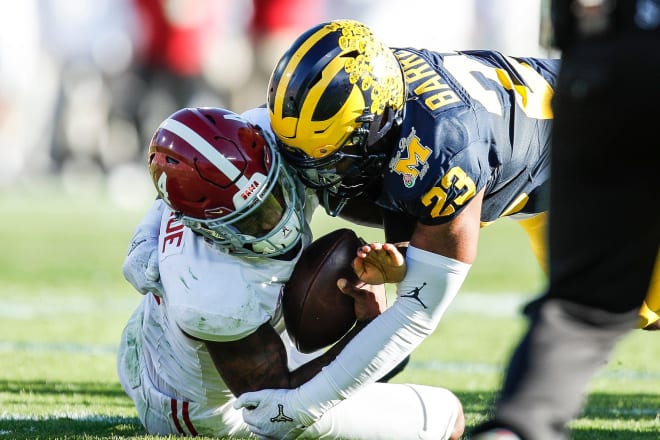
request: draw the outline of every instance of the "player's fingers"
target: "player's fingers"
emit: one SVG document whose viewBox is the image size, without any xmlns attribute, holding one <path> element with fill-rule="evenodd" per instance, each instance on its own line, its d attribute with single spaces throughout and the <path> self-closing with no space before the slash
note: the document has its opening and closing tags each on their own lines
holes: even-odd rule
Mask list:
<svg viewBox="0 0 660 440">
<path fill-rule="evenodd" d="M 355 274 L 359 277 L 361 273 L 365 272 L 365 263 L 363 259 L 358 256 L 358 257 L 354 258 L 351 265 Z"/>
<path fill-rule="evenodd" d="M 390 243 L 387 243 L 383 245 L 383 249 L 389 254 L 390 258 L 392 258 L 396 265 L 402 265 L 405 259 L 402 254 L 395 245 L 394 245 Z"/>
<path fill-rule="evenodd" d="M 371 250 L 371 249 L 370 245 L 363 245 L 357 249 L 357 253 L 358 257 L 363 258 L 364 258 L 368 255 Z"/>
<path fill-rule="evenodd" d="M 267 431 L 260 426 L 260 418 L 253 415 L 251 411 L 247 411 L 243 410 L 243 418 L 244 422 L 248 425 L 249 430 L 260 440 L 277 440 L 276 438 L 269 435 Z"/>
<path fill-rule="evenodd" d="M 337 284 L 341 291 L 345 294 L 353 298 L 355 315 L 358 321 L 367 321 L 373 319 L 384 311 L 387 307 L 387 303 L 385 295 L 385 290 L 383 285 L 378 286 L 370 285 L 356 285 L 351 283 L 344 279 L 340 279 Z"/>
<path fill-rule="evenodd" d="M 374 242 L 370 244 L 371 249 L 377 251 L 381 250 L 383 247 L 383 243 L 378 242 Z"/>
<path fill-rule="evenodd" d="M 379 251 L 383 249 L 384 244 L 379 242 L 372 242 L 374 243 L 366 244 L 358 248 L 357 253 L 359 257 L 363 258 L 367 257 L 368 254 L 373 251 Z"/>
<path fill-rule="evenodd" d="M 238 397 L 233 403 L 234 409 L 239 409 L 243 408 L 250 409 L 254 409 L 259 406 L 260 400 L 257 393 L 247 392 Z"/>
<path fill-rule="evenodd" d="M 354 298 L 358 297 L 364 294 L 363 290 L 351 283 L 349 283 L 345 278 L 340 278 L 337 282 L 337 286 L 343 294 L 345 294 Z"/>
</svg>

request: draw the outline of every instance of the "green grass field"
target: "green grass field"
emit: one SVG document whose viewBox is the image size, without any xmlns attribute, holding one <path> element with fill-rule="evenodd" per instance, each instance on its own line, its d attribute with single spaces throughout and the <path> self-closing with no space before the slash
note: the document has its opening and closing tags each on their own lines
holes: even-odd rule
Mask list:
<svg viewBox="0 0 660 440">
<path fill-rule="evenodd" d="M 145 200 L 143 209 L 123 209 L 113 205 L 101 191 L 65 197 L 56 185 L 46 190 L 16 189 L 0 190 L 1 228 L 0 283 L 0 439 L 156 439 L 145 435 L 130 400 L 124 395 L 115 374 L 115 349 L 123 326 L 140 298 L 123 279 L 120 268 L 131 232 L 150 202 Z M 444 386 L 452 390 L 462 399 L 469 428 L 486 418 L 510 351 L 526 325 L 517 312 L 519 305 L 543 289 L 544 280 L 517 224 L 503 220 L 483 230 L 478 258 L 462 290 L 436 332 L 413 354 L 410 366 L 394 380 Z M 658 439 L 660 435 L 660 363 L 655 358 L 659 335 L 635 330 L 618 347 L 610 363 L 590 384 L 590 394 L 583 416 L 573 423 L 575 439 Z M 335 221 L 330 223 L 320 210 L 313 220 L 317 235 L 346 224 Z M 360 229 L 359 233 L 369 240 L 380 239 L 380 231 Z"/>
</svg>

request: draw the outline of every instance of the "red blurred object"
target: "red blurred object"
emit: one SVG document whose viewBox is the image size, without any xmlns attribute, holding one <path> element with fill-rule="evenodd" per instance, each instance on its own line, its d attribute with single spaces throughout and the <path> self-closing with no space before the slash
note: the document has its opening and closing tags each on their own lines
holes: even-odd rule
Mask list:
<svg viewBox="0 0 660 440">
<path fill-rule="evenodd" d="M 253 0 L 254 8 L 254 13 L 252 21 L 252 30 L 256 35 L 267 34 L 265 35 L 281 32 L 293 32 L 298 33 L 305 30 L 314 24 L 324 20 L 325 14 L 325 0 Z"/>
<path fill-rule="evenodd" d="M 216 7 L 220 3 L 212 0 L 178 1 L 152 0 L 133 0 L 140 25 L 142 43 L 138 53 L 143 63 L 154 67 L 159 66 L 183 76 L 194 76 L 200 74 L 206 45 L 212 39 L 219 19 L 221 15 Z"/>
</svg>

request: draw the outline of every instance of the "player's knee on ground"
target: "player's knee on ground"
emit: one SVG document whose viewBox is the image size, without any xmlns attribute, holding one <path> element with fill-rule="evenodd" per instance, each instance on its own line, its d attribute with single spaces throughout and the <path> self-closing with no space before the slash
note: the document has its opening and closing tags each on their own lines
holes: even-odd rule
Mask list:
<svg viewBox="0 0 660 440">
<path fill-rule="evenodd" d="M 431 439 L 456 440 L 463 434 L 465 423 L 462 407 L 458 398 L 451 392 L 444 388 L 412 384 L 373 383 L 366 386 L 328 411 L 322 417 L 303 432 L 298 439 L 373 438 L 391 438 L 399 440 L 418 440 Z"/>
<path fill-rule="evenodd" d="M 464 433 L 465 429 L 465 419 L 462 405 L 459 399 L 457 397 L 458 412 L 454 426 L 454 429 L 449 439 L 450 440 L 459 440 Z"/>
<path fill-rule="evenodd" d="M 420 402 L 433 420 L 428 426 L 431 432 L 437 435 L 439 431 L 445 431 L 441 438 L 449 440 L 457 440 L 461 438 L 465 430 L 465 419 L 462 405 L 459 398 L 452 392 L 443 388 L 409 384 L 408 386 L 418 395 Z M 444 429 L 436 424 L 444 425 Z"/>
</svg>

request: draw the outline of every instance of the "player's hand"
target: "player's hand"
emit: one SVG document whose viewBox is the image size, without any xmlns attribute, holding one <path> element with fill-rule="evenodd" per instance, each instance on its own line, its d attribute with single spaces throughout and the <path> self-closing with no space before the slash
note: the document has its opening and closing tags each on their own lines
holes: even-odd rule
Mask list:
<svg viewBox="0 0 660 440">
<path fill-rule="evenodd" d="M 357 321 L 368 321 L 373 319 L 383 312 L 387 307 L 387 298 L 384 284 L 375 285 L 365 284 L 361 282 L 355 284 L 348 282 L 348 280 L 342 278 L 337 281 L 338 288 L 345 294 L 351 296 L 354 300 L 354 308 Z"/>
<path fill-rule="evenodd" d="M 151 292 L 161 296 L 163 295 L 163 287 L 160 281 L 159 267 L 158 262 L 158 238 L 137 232 L 132 238 L 129 247 L 127 256 L 124 261 L 122 267 L 122 271 L 125 278 L 136 290 L 143 294 Z"/>
<path fill-rule="evenodd" d="M 359 279 L 365 283 L 371 284 L 398 283 L 404 278 L 406 271 L 406 266 L 404 257 L 394 244 L 388 243 L 377 243 L 365 244 L 358 249 L 356 258 L 353 261 L 353 268 Z"/>
<path fill-rule="evenodd" d="M 242 413 L 243 418 L 249 429 L 261 439 L 278 440 L 295 439 L 308 426 L 312 424 L 315 420 L 301 403 L 296 389 L 267 389 L 259 391 L 243 393 L 233 404 L 235 409 L 243 408 Z"/>
</svg>

